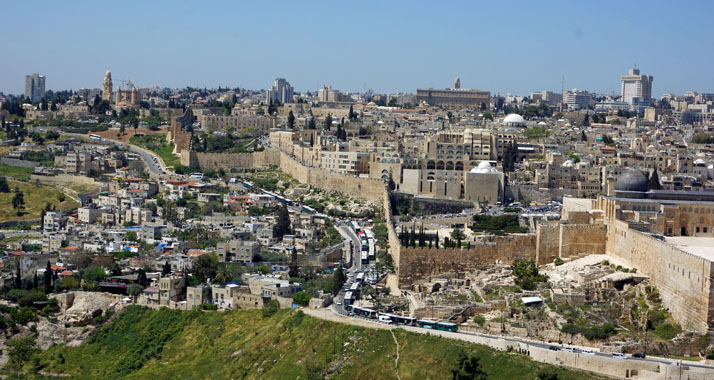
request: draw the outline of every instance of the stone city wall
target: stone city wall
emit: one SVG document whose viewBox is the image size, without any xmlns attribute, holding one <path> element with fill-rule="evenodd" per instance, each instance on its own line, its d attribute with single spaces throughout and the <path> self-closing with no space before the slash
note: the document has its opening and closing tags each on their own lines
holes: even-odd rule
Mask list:
<svg viewBox="0 0 714 380">
<path fill-rule="evenodd" d="M 207 170 L 212 169 L 216 170 L 222 168 L 227 171 L 231 169 L 238 168 L 251 169 L 259 167 L 263 167 L 271 165 L 278 166 L 280 159 L 278 152 L 273 150 L 264 150 L 266 151 L 251 153 L 200 153 L 192 152 L 194 157 L 189 158 L 189 163 L 194 165 L 186 165 L 189 166 L 196 166 L 203 170 Z"/>
<path fill-rule="evenodd" d="M 166 136 L 167 142 L 173 142 L 175 145 L 175 153 L 181 153 L 188 150 L 192 133 L 183 131 L 179 122 L 177 122 L 176 117 L 171 117 L 171 128 L 169 132 Z"/>
<path fill-rule="evenodd" d="M 536 260 L 539 265 L 543 265 L 551 263 L 557 258 L 565 259 L 571 257 L 581 257 L 590 254 L 605 254 L 607 231 L 604 226 L 591 225 L 559 224 L 553 225 L 539 225 L 537 232 L 537 241 Z"/>
<path fill-rule="evenodd" d="M 0 157 L 0 163 L 10 166 L 20 167 L 27 168 L 31 168 L 31 169 L 41 165 L 39 162 L 30 161 L 11 158 L 6 157 L 2 157 L 1 159 Z"/>
<path fill-rule="evenodd" d="M 712 281 L 713 266 L 711 261 L 679 249 L 672 245 L 651 236 L 629 228 L 628 223 L 616 220 L 610 226 L 607 242 L 607 254 L 623 261 L 628 265 L 637 268 L 638 272 L 650 276 L 651 281 L 659 290 L 664 305 L 668 308 L 676 322 L 686 330 L 702 333 L 706 333 L 710 323 L 714 323 Z"/>
<path fill-rule="evenodd" d="M 530 234 L 526 235 L 515 235 L 496 237 L 491 241 L 475 245 L 470 248 L 440 248 L 400 247 L 399 254 L 399 282 L 402 287 L 408 286 L 414 281 L 425 277 L 442 273 L 455 272 L 465 272 L 485 269 L 494 264 L 510 264 L 517 258 L 536 259 L 536 234 Z"/>
<path fill-rule="evenodd" d="M 380 180 L 376 180 L 343 175 L 317 168 L 309 168 L 299 163 L 284 152 L 280 152 L 280 169 L 302 183 L 308 184 L 327 191 L 336 191 L 355 198 L 360 198 L 369 200 L 379 204 L 383 203 L 384 183 Z"/>
<path fill-rule="evenodd" d="M 84 176 L 67 174 L 60 174 L 53 176 L 47 176 L 31 174 L 30 179 L 33 182 L 37 182 L 46 184 L 63 185 L 69 185 L 81 184 L 96 185 L 100 184 L 92 178 Z"/>
<path fill-rule="evenodd" d="M 400 261 L 400 254 L 401 244 L 394 227 L 394 222 L 392 214 L 392 207 L 390 194 L 385 187 L 383 194 L 383 210 L 385 217 L 385 224 L 387 227 L 388 234 L 389 254 L 391 255 L 393 264 L 397 277 L 397 282 L 399 285 Z"/>
</svg>

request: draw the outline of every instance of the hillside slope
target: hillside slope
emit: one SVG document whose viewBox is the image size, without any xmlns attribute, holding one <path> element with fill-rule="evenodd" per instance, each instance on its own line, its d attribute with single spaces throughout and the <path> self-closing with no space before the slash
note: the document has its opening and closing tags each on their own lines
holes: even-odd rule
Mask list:
<svg viewBox="0 0 714 380">
<path fill-rule="evenodd" d="M 73 378 L 82 379 L 302 379 L 332 378 L 337 379 L 398 379 L 395 367 L 396 352 L 395 337 L 399 344 L 398 372 L 401 379 L 447 379 L 459 353 L 463 351 L 478 354 L 484 368 L 492 379 L 533 379 L 539 369 L 550 368 L 558 372 L 560 379 L 597 379 L 593 375 L 545 366 L 516 353 L 500 353 L 481 346 L 398 330 L 378 330 L 324 321 L 293 310 L 281 310 L 271 316 L 265 316 L 261 310 L 233 311 L 229 312 L 199 311 L 184 312 L 165 309 L 155 310 L 131 306 L 112 322 L 103 328 L 86 343 L 78 347 L 55 346 L 26 362 L 22 370 L 30 378 L 45 378 L 36 373 L 69 375 Z"/>
</svg>

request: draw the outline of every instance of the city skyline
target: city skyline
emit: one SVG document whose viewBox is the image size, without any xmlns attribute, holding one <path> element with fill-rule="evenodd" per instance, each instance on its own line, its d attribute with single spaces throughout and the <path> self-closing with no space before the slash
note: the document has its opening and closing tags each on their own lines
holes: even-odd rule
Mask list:
<svg viewBox="0 0 714 380">
<path fill-rule="evenodd" d="M 714 92 L 714 75 L 706 63 L 714 59 L 714 51 L 697 47 L 714 45 L 714 36 L 700 33 L 707 26 L 706 9 L 714 10 L 714 5 L 708 2 L 627 4 L 610 3 L 582 4 L 556 2 L 545 5 L 517 2 L 507 10 L 490 3 L 477 4 L 453 2 L 438 6 L 426 3 L 365 3 L 361 8 L 327 2 L 307 7 L 289 3 L 273 5 L 220 3 L 213 7 L 163 2 L 147 4 L 128 2 L 119 7 L 78 2 L 70 4 L 5 4 L 8 21 L 0 27 L 0 32 L 7 36 L 22 30 L 25 38 L 7 39 L 6 67 L 0 73 L 0 92 L 22 94 L 24 76 L 36 71 L 47 77 L 46 89 L 101 88 L 104 71 L 111 69 L 117 81 L 130 79 L 139 86 L 182 87 L 238 87 L 258 90 L 269 88 L 276 77 L 286 78 L 298 92 L 316 91 L 326 84 L 345 92 L 359 92 L 370 88 L 379 93 L 406 92 L 415 93 L 417 88 L 449 88 L 457 76 L 461 78 L 462 88 L 523 95 L 536 91 L 580 88 L 601 94 L 620 93 L 620 77 L 635 65 L 645 73 L 655 77 L 652 96 L 690 91 Z M 31 44 L 27 41 L 41 41 L 52 33 L 58 33 L 64 42 Z M 30 16 L 38 27 L 22 28 Z M 667 18 L 674 13 L 688 15 L 680 20 Z M 652 27 L 666 22 L 667 28 Z"/>
</svg>

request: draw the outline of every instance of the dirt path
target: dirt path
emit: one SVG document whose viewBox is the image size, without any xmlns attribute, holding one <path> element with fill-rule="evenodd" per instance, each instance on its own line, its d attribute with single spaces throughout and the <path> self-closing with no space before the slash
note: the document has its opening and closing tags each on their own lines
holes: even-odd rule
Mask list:
<svg viewBox="0 0 714 380">
<path fill-rule="evenodd" d="M 390 330 L 392 336 L 394 340 L 396 348 L 395 369 L 396 374 L 398 379 L 401 380 L 401 378 L 399 374 L 399 344 L 397 339 L 395 335 L 394 334 L 393 330 Z"/>
</svg>

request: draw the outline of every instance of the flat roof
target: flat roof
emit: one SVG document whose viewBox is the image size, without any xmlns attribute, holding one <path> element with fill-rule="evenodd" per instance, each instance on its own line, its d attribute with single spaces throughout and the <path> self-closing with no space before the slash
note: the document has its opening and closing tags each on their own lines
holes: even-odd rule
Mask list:
<svg viewBox="0 0 714 380">
<path fill-rule="evenodd" d="M 681 236 L 677 236 L 675 237 L 666 237 L 666 242 L 684 251 L 708 260 L 714 262 L 714 237 L 703 237 Z"/>
</svg>

